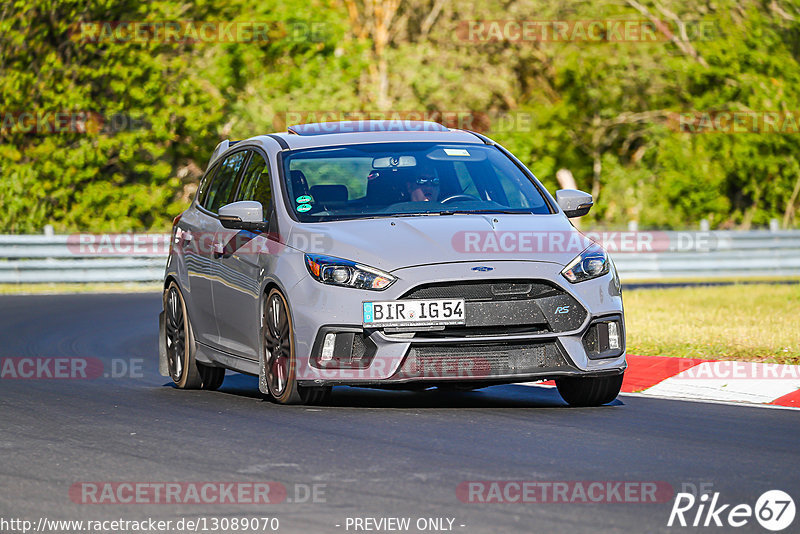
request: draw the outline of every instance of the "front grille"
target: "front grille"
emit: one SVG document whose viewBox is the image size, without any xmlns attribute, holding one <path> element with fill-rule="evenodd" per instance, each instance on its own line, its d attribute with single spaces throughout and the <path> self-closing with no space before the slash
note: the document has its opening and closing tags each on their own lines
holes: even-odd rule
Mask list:
<svg viewBox="0 0 800 534">
<path fill-rule="evenodd" d="M 424 331 L 424 338 L 448 338 L 452 337 L 477 338 L 484 336 L 537 335 L 553 333 L 547 325 L 497 325 L 495 326 L 449 326 L 440 330 L 429 330 Z"/>
<path fill-rule="evenodd" d="M 562 370 L 570 367 L 559 344 L 555 341 L 539 343 L 435 345 L 413 345 L 398 372 L 397 378 L 461 378 L 466 379 L 513 375 L 526 375 L 544 373 L 551 370 Z"/>
<path fill-rule="evenodd" d="M 492 281 L 457 282 L 444 284 L 429 284 L 416 287 L 401 298 L 408 299 L 435 299 L 462 298 L 469 302 L 480 301 L 499 301 L 535 299 L 560 294 L 561 290 L 543 282 L 537 281 L 515 280 L 498 280 Z"/>
<path fill-rule="evenodd" d="M 579 329 L 586 317 L 586 310 L 570 295 L 554 284 L 540 280 L 505 280 L 501 279 L 429 284 L 419 286 L 409 291 L 400 299 L 465 299 L 465 326 L 448 326 L 416 335 L 428 338 L 445 337 L 469 337 L 495 335 L 559 333 Z M 405 331 L 414 331 L 409 328 Z"/>
</svg>

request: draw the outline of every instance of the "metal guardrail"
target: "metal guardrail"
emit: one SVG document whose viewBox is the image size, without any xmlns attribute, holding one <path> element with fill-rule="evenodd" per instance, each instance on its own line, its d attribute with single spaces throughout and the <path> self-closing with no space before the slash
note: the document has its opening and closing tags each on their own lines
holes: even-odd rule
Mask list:
<svg viewBox="0 0 800 534">
<path fill-rule="evenodd" d="M 120 234 L 108 235 L 106 241 L 102 235 L 95 236 L 75 234 L 71 235 L 0 235 L 0 283 L 123 282 L 149 282 L 163 279 L 170 234 Z"/>
<path fill-rule="evenodd" d="M 695 232 L 651 232 L 662 237 L 660 241 L 657 237 L 655 242 L 670 243 L 663 250 L 628 252 L 610 252 L 623 280 L 653 280 L 685 278 L 714 280 L 735 277 L 800 276 L 800 231 L 763 231 L 743 232 L 729 231 Z"/>
<path fill-rule="evenodd" d="M 713 232 L 589 232 L 589 236 L 601 242 L 610 252 L 623 280 L 663 280 L 682 278 L 716 280 L 728 277 L 800 276 L 800 231 L 717 231 Z M 171 235 L 165 234 L 126 234 L 102 235 L 77 234 L 73 235 L 0 235 L 0 283 L 117 282 L 147 282 L 162 280 Z M 628 247 L 625 243 L 645 243 L 641 246 Z"/>
</svg>

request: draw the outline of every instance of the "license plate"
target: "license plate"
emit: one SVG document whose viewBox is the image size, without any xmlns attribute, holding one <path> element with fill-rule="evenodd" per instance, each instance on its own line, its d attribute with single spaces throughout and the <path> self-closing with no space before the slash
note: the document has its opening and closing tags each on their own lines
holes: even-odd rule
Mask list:
<svg viewBox="0 0 800 534">
<path fill-rule="evenodd" d="M 395 327 L 428 326 L 461 325 L 465 324 L 465 305 L 463 299 L 438 299 L 424 300 L 411 299 L 411 300 L 371 302 L 363 302 L 363 327 Z"/>
</svg>

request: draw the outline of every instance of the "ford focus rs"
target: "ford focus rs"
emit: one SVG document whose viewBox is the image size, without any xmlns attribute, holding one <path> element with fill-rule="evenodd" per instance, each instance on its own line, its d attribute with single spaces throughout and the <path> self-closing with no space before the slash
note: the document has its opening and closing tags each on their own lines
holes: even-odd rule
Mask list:
<svg viewBox="0 0 800 534">
<path fill-rule="evenodd" d="M 508 151 L 484 135 L 427 122 L 365 121 L 307 124 L 237 142 L 224 141 L 215 148 L 191 206 L 174 220 L 160 319 L 160 370 L 180 388 L 217 389 L 229 370 L 259 376 L 259 389 L 279 403 L 322 403 L 337 385 L 411 389 L 443 388 L 472 389 L 499 384 L 553 379 L 568 405 L 591 406 L 611 402 L 619 392 L 626 366 L 624 317 L 618 273 L 606 252 L 575 229 L 568 219 L 585 215 L 592 206 L 592 196 L 576 190 L 558 190 L 553 198 L 528 169 Z"/>
</svg>

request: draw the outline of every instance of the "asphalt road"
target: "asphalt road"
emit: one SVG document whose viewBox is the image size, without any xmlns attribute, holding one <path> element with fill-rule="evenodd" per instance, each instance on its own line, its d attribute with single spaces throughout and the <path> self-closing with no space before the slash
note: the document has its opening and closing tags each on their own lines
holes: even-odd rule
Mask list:
<svg viewBox="0 0 800 534">
<path fill-rule="evenodd" d="M 655 503 L 473 503 L 460 501 L 457 487 L 466 481 L 631 481 L 667 483 L 675 493 L 688 483 L 718 491 L 720 503 L 753 505 L 764 490 L 786 490 L 800 505 L 800 419 L 795 411 L 622 396 L 614 405 L 589 409 L 567 409 L 554 389 L 525 386 L 502 386 L 471 393 L 397 392 L 336 387 L 330 407 L 280 407 L 260 397 L 255 377 L 229 374 L 219 392 L 178 391 L 157 373 L 157 318 L 161 297 L 155 293 L 126 295 L 0 296 L 0 357 L 77 357 L 102 359 L 103 371 L 94 379 L 18 379 L 0 378 L 0 526 L 3 519 L 147 519 L 278 517 L 281 532 L 355 532 L 351 518 L 409 517 L 413 533 L 419 518 L 450 518 L 453 532 L 639 532 L 728 531 L 732 528 L 667 528 L 674 495 Z M 281 482 L 289 498 L 278 504 L 82 504 L 69 489 L 82 482 L 126 482 Z M 739 531 L 766 532 L 752 519 Z M 311 486 L 317 489 L 316 502 L 301 502 Z M 788 531 L 798 531 L 799 517 Z M 16 532 L 7 524 L 0 532 Z M 686 517 L 693 521 L 696 506 Z"/>
</svg>

